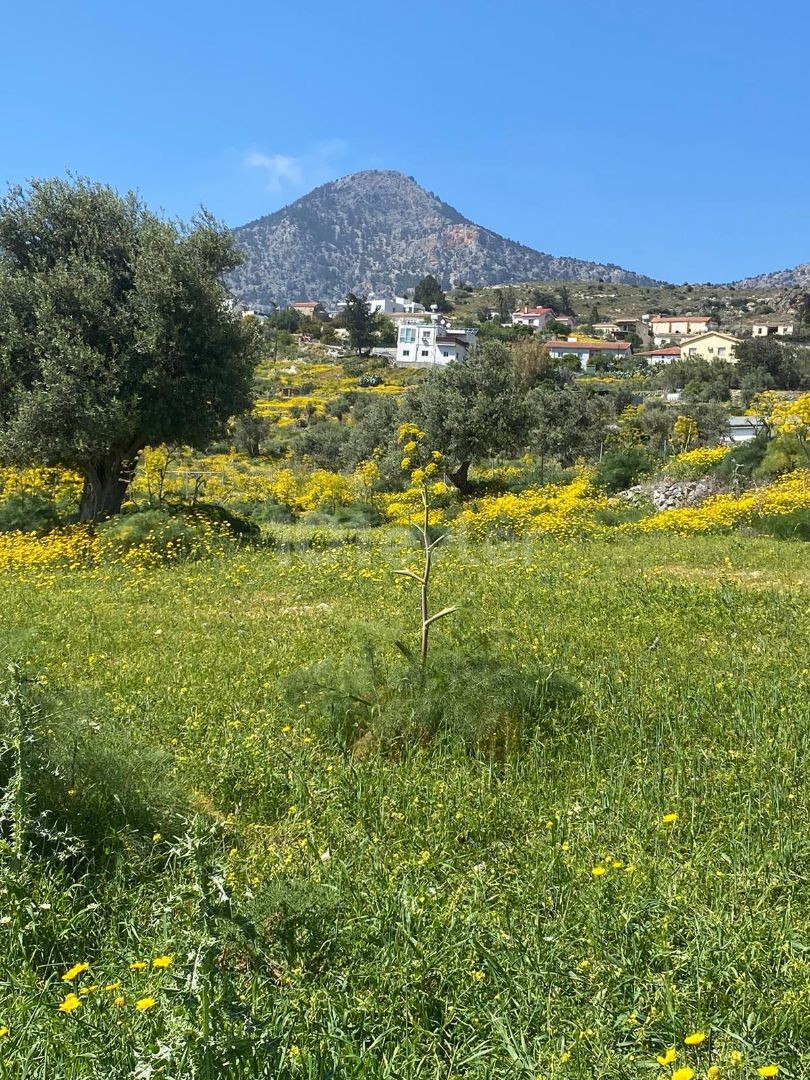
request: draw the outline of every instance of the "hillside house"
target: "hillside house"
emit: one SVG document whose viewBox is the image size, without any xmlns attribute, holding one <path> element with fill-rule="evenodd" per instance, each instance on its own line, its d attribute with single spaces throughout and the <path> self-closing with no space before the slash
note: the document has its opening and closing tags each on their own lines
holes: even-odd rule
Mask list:
<svg viewBox="0 0 810 1080">
<path fill-rule="evenodd" d="M 465 360 L 474 342 L 477 331 L 473 329 L 454 329 L 434 316 L 429 323 L 421 320 L 417 312 L 412 319 L 399 322 L 395 365 L 401 367 L 425 367 L 444 366 L 453 361 L 461 361 Z"/>
<path fill-rule="evenodd" d="M 594 324 L 594 331 L 602 337 L 620 339 L 630 334 L 638 334 L 638 320 L 634 318 L 617 317 L 615 319 Z"/>
<path fill-rule="evenodd" d="M 659 316 L 651 319 L 649 324 L 655 346 L 674 344 L 688 336 L 693 336 L 717 329 L 719 325 L 718 321 L 712 316 L 701 316 Z"/>
<path fill-rule="evenodd" d="M 529 308 L 525 307 L 512 313 L 511 318 L 512 325 L 522 325 L 542 330 L 548 321 L 556 321 L 557 317 L 553 309 L 548 307 L 534 308 Z"/>
<path fill-rule="evenodd" d="M 670 364 L 681 359 L 681 347 L 677 346 L 664 346 L 645 352 L 638 354 L 645 358 L 649 364 L 658 365 Z"/>
<path fill-rule="evenodd" d="M 740 343 L 740 339 L 732 335 L 716 331 L 710 331 L 682 341 L 680 347 L 681 360 L 700 356 L 708 360 L 719 360 L 727 362 L 736 362 L 736 346 Z"/>
<path fill-rule="evenodd" d="M 580 341 L 573 337 L 566 340 L 552 340 L 546 343 L 551 359 L 562 359 L 568 357 L 576 357 L 583 371 L 590 367 L 596 358 L 615 359 L 629 357 L 632 353 L 631 343 L 624 341 Z"/>
<path fill-rule="evenodd" d="M 792 319 L 785 318 L 767 321 L 761 320 L 753 322 L 752 332 L 753 336 L 757 337 L 766 336 L 790 336 L 794 334 L 795 328 L 795 324 Z"/>
<path fill-rule="evenodd" d="M 317 319 L 326 317 L 326 312 L 321 302 L 317 301 L 299 301 L 291 304 L 290 307 L 298 312 L 302 315 Z"/>
<path fill-rule="evenodd" d="M 395 296 L 393 299 L 385 297 L 370 297 L 368 301 L 371 314 L 379 313 L 389 316 L 396 314 L 409 314 L 425 312 L 424 306 L 412 300 L 402 297 Z"/>
</svg>

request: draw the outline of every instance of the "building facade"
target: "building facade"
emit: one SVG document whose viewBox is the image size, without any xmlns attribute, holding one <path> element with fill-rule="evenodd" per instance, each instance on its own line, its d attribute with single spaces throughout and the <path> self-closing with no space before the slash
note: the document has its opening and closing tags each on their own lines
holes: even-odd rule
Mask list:
<svg viewBox="0 0 810 1080">
<path fill-rule="evenodd" d="M 429 322 L 420 319 L 417 312 L 414 318 L 399 320 L 395 365 L 402 367 L 425 367 L 444 366 L 453 361 L 461 361 L 465 360 L 474 342 L 477 331 L 473 329 L 455 329 L 451 328 L 434 316 Z"/>
<path fill-rule="evenodd" d="M 631 343 L 624 341 L 615 341 L 607 342 L 581 341 L 574 338 L 563 340 L 553 340 L 546 343 L 551 359 L 563 359 L 567 357 L 574 357 L 578 360 L 583 371 L 587 369 L 596 358 L 613 359 L 629 357 L 632 353 Z"/>
<path fill-rule="evenodd" d="M 675 343 L 688 336 L 693 336 L 717 329 L 719 325 L 716 319 L 711 316 L 659 316 L 650 320 L 650 328 L 653 338 L 653 344 L 657 346 Z"/>
<path fill-rule="evenodd" d="M 726 362 L 736 362 L 736 348 L 740 343 L 740 339 L 732 335 L 716 331 L 710 331 L 682 341 L 680 347 L 680 359 L 699 357 L 709 360 L 718 360 Z"/>
</svg>

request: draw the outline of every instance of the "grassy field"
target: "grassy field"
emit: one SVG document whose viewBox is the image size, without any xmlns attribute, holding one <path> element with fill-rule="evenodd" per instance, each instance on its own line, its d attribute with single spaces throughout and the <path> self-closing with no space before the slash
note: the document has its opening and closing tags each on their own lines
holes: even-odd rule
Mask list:
<svg viewBox="0 0 810 1080">
<path fill-rule="evenodd" d="M 418 620 L 412 583 L 391 574 L 416 560 L 401 531 L 382 528 L 363 542 L 325 549 L 244 550 L 156 569 L 113 566 L 0 574 L 0 662 L 18 662 L 36 684 L 6 703 L 5 723 L 40 708 L 23 726 L 52 772 L 32 797 L 50 813 L 22 863 L 11 836 L 1 859 L 0 1076 L 33 1078 L 126 1077 L 606 1078 L 756 1075 L 768 1065 L 787 1078 L 810 1077 L 810 835 L 807 824 L 810 723 L 810 561 L 805 545 L 736 536 L 450 546 L 437 563 L 434 604 L 459 606 L 434 632 L 435 702 L 409 694 L 397 640 L 413 644 Z M 543 685 L 564 677 L 566 692 L 548 702 L 517 740 L 500 693 L 480 663 L 484 656 Z M 377 692 L 363 733 L 347 728 L 337 683 L 371 663 Z M 90 969 L 62 978 L 78 962 Z"/>
</svg>

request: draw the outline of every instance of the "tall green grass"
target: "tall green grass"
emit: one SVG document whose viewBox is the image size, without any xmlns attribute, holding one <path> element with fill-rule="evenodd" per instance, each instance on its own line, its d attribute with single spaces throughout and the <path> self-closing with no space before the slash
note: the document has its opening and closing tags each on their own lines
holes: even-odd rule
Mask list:
<svg viewBox="0 0 810 1080">
<path fill-rule="evenodd" d="M 407 725 L 425 715 L 417 692 L 397 696 L 386 692 L 404 661 L 394 642 L 416 642 L 411 590 L 391 575 L 408 555 L 386 530 L 350 547 L 249 552 L 138 573 L 112 568 L 35 579 L 0 578 L 1 663 L 20 660 L 36 687 L 42 768 L 65 772 L 73 730 L 86 751 L 77 783 L 34 786 L 52 832 L 69 836 L 80 855 L 65 858 L 34 844 L 16 887 L 9 842 L 3 852 L 0 975 L 0 1075 L 33 1077 L 227 1076 L 434 1078 L 667 1076 L 655 1058 L 671 1045 L 699 1077 L 714 1063 L 727 1075 L 750 1077 L 770 1062 L 791 1078 L 810 1076 L 810 923 L 807 759 L 810 740 L 810 565 L 803 545 L 740 537 L 447 549 L 436 566 L 434 603 L 460 605 L 432 642 L 442 723 L 423 738 Z M 579 688 L 523 739 L 488 742 L 481 721 L 515 713 L 513 672 L 552 671 Z M 346 737 L 333 671 L 385 699 L 366 721 L 379 740 Z M 59 1013 L 64 971 L 79 960 L 92 965 L 78 983 L 103 986 L 72 1013 Z M 505 676 L 469 677 L 468 659 L 487 656 Z M 130 962 L 173 955 L 171 968 L 131 972 Z M 370 637 L 379 675 L 369 683 L 362 661 Z M 116 1008 L 102 987 L 120 979 L 127 1004 Z M 702 1047 L 684 1047 L 685 1034 L 706 1031 Z M 132 1003 L 148 992 L 157 1003 L 141 1014 Z M 330 661 L 332 677 L 311 668 Z"/>
</svg>

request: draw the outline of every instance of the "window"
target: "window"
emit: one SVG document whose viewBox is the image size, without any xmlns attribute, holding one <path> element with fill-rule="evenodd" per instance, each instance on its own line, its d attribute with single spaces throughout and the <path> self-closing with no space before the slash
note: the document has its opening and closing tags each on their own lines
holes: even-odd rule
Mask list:
<svg viewBox="0 0 810 1080">
<path fill-rule="evenodd" d="M 429 351 L 428 349 L 425 349 L 421 350 L 421 356 L 424 357 L 428 357 L 429 355 Z"/>
<path fill-rule="evenodd" d="M 402 351 L 402 355 L 405 356 L 410 356 L 410 349 L 403 349 Z"/>
<path fill-rule="evenodd" d="M 726 347 L 718 347 L 717 351 L 718 357 L 722 357 L 726 355 Z"/>
<path fill-rule="evenodd" d="M 447 349 L 442 349 L 441 353 L 443 357 L 448 358 L 450 357 L 450 353 Z"/>
<path fill-rule="evenodd" d="M 410 344 L 415 342 L 416 338 L 416 332 L 415 328 L 402 328 L 400 332 L 400 341 L 403 343 Z"/>
</svg>

